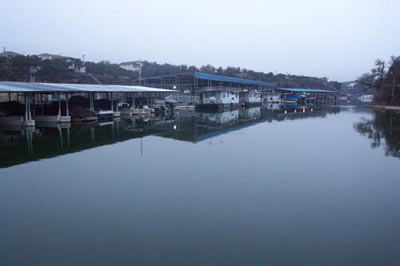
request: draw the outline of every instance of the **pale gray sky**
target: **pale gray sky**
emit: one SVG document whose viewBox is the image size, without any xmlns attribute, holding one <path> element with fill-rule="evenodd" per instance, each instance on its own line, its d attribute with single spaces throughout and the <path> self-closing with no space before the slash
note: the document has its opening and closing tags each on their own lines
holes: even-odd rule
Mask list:
<svg viewBox="0 0 400 266">
<path fill-rule="evenodd" d="M 0 17 L 0 46 L 6 46 L 8 50 L 30 54 L 47 52 L 77 57 L 85 53 L 87 60 L 93 61 L 107 60 L 114 62 L 142 59 L 162 63 L 183 64 L 200 66 L 206 64 L 225 67 L 230 66 L 242 67 L 259 71 L 311 75 L 342 81 L 354 79 L 371 68 L 375 58 L 389 59 L 391 55 L 400 55 L 400 0 L 298 0 L 248 0 L 244 1 L 212 0 L 191 1 L 187 0 L 150 1 L 122 0 L 99 0 L 93 1 L 71 0 L 60 1 L 52 0 L 3 0 L 1 6 L 3 11 Z"/>
</svg>

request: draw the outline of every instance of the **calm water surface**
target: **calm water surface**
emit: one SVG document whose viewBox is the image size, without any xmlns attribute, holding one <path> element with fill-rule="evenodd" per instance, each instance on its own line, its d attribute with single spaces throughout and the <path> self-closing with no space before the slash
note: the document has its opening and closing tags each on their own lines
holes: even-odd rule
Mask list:
<svg viewBox="0 0 400 266">
<path fill-rule="evenodd" d="M 263 107 L 217 114 L 195 114 L 186 110 L 162 120 L 126 119 L 102 125 L 87 125 L 61 129 L 57 128 L 39 127 L 33 131 L 14 131 L 3 129 L 0 141 L 0 265 L 400 265 L 400 116 L 388 113 L 375 113 L 363 109 L 348 107 L 323 108 L 290 110 L 286 115 L 280 110 L 272 112 Z"/>
</svg>

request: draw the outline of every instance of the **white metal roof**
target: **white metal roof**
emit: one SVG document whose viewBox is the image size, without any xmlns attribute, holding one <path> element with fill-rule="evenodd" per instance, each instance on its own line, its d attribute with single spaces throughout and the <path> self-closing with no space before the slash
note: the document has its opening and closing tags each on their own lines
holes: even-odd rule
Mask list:
<svg viewBox="0 0 400 266">
<path fill-rule="evenodd" d="M 39 83 L 17 82 L 12 82 L 0 81 L 0 93 L 3 92 L 61 92 L 174 92 L 174 90 L 154 88 L 150 87 L 136 86 L 114 85 L 108 85 L 86 84 L 76 84 L 54 83 Z"/>
</svg>

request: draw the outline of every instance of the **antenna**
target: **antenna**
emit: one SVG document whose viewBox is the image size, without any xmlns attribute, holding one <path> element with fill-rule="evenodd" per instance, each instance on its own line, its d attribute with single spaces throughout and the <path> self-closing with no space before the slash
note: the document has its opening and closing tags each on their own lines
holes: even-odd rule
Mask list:
<svg viewBox="0 0 400 266">
<path fill-rule="evenodd" d="M 82 61 L 85 62 L 85 55 L 83 53 L 82 57 Z"/>
<path fill-rule="evenodd" d="M 4 45 L 3 50 L 4 54 L 6 51 L 6 47 Z"/>
</svg>

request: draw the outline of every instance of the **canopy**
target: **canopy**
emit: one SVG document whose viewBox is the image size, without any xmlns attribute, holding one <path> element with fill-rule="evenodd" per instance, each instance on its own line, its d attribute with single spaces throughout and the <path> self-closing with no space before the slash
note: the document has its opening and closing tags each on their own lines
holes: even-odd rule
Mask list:
<svg viewBox="0 0 400 266">
<path fill-rule="evenodd" d="M 76 84 L 54 83 L 39 83 L 17 82 L 8 82 L 0 81 L 0 93 L 3 92 L 46 92 L 50 93 L 59 92 L 173 92 L 176 90 L 163 89 L 147 87 L 139 86 L 112 85 L 85 84 Z"/>
</svg>

